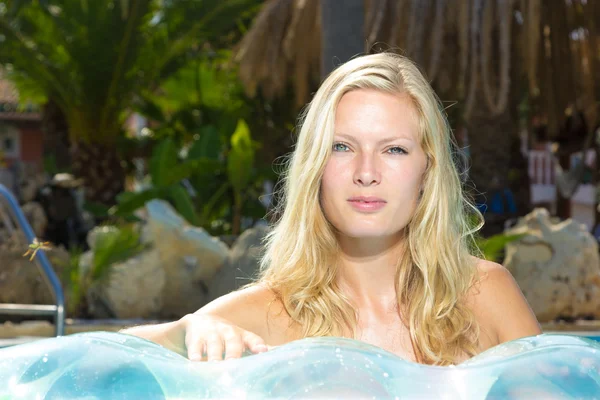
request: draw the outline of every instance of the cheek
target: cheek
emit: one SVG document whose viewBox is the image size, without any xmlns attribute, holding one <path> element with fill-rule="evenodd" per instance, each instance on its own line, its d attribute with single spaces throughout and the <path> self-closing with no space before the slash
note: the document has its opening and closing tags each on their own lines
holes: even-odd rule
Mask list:
<svg viewBox="0 0 600 400">
<path fill-rule="evenodd" d="M 346 178 L 337 166 L 332 163 L 328 163 L 325 168 L 321 181 L 319 199 L 322 211 L 326 218 L 330 223 L 334 223 L 336 221 L 340 206 L 337 199 L 343 191 L 344 181 Z"/>
<path fill-rule="evenodd" d="M 324 174 L 321 180 L 319 202 L 320 200 L 321 208 L 327 217 L 328 211 L 328 205 L 332 200 L 331 194 L 335 192 L 335 187 L 332 187 L 333 180 L 331 179 L 331 175 Z"/>
<path fill-rule="evenodd" d="M 401 163 L 389 166 L 383 171 L 383 175 L 388 179 L 388 183 L 395 183 L 395 186 L 401 186 L 405 190 L 419 185 L 421 178 L 422 172 L 418 165 L 413 165 L 410 163 Z"/>
<path fill-rule="evenodd" d="M 394 184 L 392 184 L 393 197 L 397 198 L 399 201 L 399 205 L 403 208 L 407 205 L 413 206 L 416 205 L 419 199 L 423 180 L 421 171 L 409 170 L 405 170 L 396 172 L 393 177 Z"/>
<path fill-rule="evenodd" d="M 331 194 L 336 192 L 343 184 L 345 178 L 344 174 L 345 170 L 332 162 L 328 162 L 324 170 L 323 175 L 321 181 L 321 190 L 322 196 L 327 197 Z"/>
</svg>

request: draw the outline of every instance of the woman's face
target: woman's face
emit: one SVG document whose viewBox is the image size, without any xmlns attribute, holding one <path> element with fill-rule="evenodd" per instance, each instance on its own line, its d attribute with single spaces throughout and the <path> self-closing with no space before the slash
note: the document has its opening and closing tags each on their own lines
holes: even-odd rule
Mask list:
<svg viewBox="0 0 600 400">
<path fill-rule="evenodd" d="M 331 156 L 326 165 L 321 184 L 321 204 L 327 219 L 342 235 L 353 238 L 382 237 L 394 236 L 401 232 L 409 222 L 416 207 L 427 162 L 426 156 L 419 141 L 416 110 L 407 96 L 389 94 L 373 90 L 360 89 L 346 93 L 341 99 L 336 111 L 334 139 Z"/>
</svg>

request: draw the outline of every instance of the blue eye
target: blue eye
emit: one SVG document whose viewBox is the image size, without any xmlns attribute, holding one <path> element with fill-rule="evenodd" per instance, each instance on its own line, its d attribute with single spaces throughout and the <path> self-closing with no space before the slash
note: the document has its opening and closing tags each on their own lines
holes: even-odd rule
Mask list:
<svg viewBox="0 0 600 400">
<path fill-rule="evenodd" d="M 407 154 L 407 153 L 403 148 L 396 146 L 388 149 L 388 152 L 392 154 Z"/>
<path fill-rule="evenodd" d="M 348 146 L 342 143 L 334 143 L 332 147 L 333 151 L 340 152 L 344 152 L 348 150 Z"/>
</svg>

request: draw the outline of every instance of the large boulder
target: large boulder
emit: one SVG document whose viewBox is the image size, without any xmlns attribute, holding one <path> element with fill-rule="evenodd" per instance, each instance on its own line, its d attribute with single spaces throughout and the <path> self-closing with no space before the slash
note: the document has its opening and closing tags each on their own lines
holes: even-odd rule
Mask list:
<svg viewBox="0 0 600 400">
<path fill-rule="evenodd" d="M 257 278 L 259 271 L 259 263 L 263 248 L 262 240 L 268 232 L 268 227 L 264 226 L 258 226 L 247 230 L 242 234 L 234 244 L 232 248 L 225 264 L 218 272 L 210 284 L 209 291 L 209 301 L 231 292 L 234 291 L 247 284 L 252 282 Z"/>
<path fill-rule="evenodd" d="M 138 318 L 154 318 L 161 314 L 163 299 L 163 292 L 165 285 L 165 272 L 157 250 L 150 249 L 122 262 L 113 264 L 106 280 L 102 280 L 94 283 L 86 295 L 89 307 L 89 312 L 97 318 L 117 318 L 121 319 Z"/>
<path fill-rule="evenodd" d="M 206 303 L 207 299 L 208 285 L 215 274 L 225 263 L 229 253 L 229 247 L 217 238 L 210 236 L 204 229 L 191 226 L 166 202 L 161 200 L 152 200 L 147 205 L 147 231 L 143 236 L 157 249 L 157 255 L 165 274 L 165 284 L 163 291 L 162 311 L 158 317 L 163 318 L 177 318 L 187 313 L 193 312 Z"/>
<path fill-rule="evenodd" d="M 37 202 L 31 202 L 26 203 L 22 206 L 22 210 L 27 220 L 30 224 L 33 230 L 36 237 L 43 237 L 45 233 L 48 224 L 48 220 L 44 210 L 41 204 Z"/>
<path fill-rule="evenodd" d="M 43 276 L 41 267 L 37 265 L 36 261 L 30 261 L 29 256 L 23 257 L 28 246 L 24 245 L 21 247 L 10 248 L 4 245 L 0 250 L 0 260 L 2 260 L 2 266 L 0 269 L 0 303 L 39 304 L 54 304 L 54 299 L 48 284 Z M 63 271 L 68 267 L 70 256 L 61 246 L 45 252 L 50 262 L 58 278 L 64 276 Z"/>
<path fill-rule="evenodd" d="M 154 200 L 147 203 L 141 234 L 141 242 L 150 248 L 137 256 L 110 267 L 109 278 L 93 283 L 87 298 L 91 313 L 97 318 L 149 318 L 172 319 L 195 311 L 207 302 L 208 284 L 227 259 L 230 249 L 217 238 L 210 236 L 204 229 L 191 226 L 166 202 L 161 200 Z M 85 275 L 91 266 L 99 235 L 115 233 L 119 228 L 106 226 L 96 228 L 89 233 L 88 240 L 91 250 L 83 254 L 80 261 L 80 272 Z"/>
<path fill-rule="evenodd" d="M 512 273 L 537 317 L 542 322 L 554 320 L 558 318 L 600 318 L 600 261 L 597 242 L 584 225 L 570 219 L 561 222 L 553 220 L 546 209 L 536 209 L 520 220 L 518 224 L 505 233 L 510 234 L 525 234 L 521 239 L 507 245 L 504 264 Z"/>
</svg>

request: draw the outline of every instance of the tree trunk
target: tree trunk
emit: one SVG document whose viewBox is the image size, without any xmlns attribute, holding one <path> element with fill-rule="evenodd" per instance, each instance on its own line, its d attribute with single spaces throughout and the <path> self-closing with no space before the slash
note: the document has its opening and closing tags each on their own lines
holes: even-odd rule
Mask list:
<svg viewBox="0 0 600 400">
<path fill-rule="evenodd" d="M 511 115 L 514 122 L 514 135 L 511 135 L 510 166 L 510 178 L 509 187 L 514 193 L 517 210 L 517 214 L 520 216 L 524 215 L 532 209 L 531 198 L 531 180 L 529 175 L 528 142 L 523 150 L 522 143 L 523 138 L 527 143 L 527 137 L 522 138 L 521 135 L 528 127 L 527 116 L 522 113 L 519 108 L 525 94 L 528 93 L 528 87 L 527 70 L 522 63 L 516 63 L 513 61 L 510 73 L 510 96 L 507 110 Z M 523 53 L 521 40 L 522 28 L 520 24 L 513 23 L 511 31 L 511 60 L 519 60 Z"/>
<path fill-rule="evenodd" d="M 116 196 L 125 190 L 125 171 L 116 147 L 114 146 L 91 143 L 78 142 L 71 145 L 71 155 L 73 162 L 73 173 L 76 177 L 84 179 L 85 195 L 86 201 L 108 205 L 114 205 Z"/>
<path fill-rule="evenodd" d="M 469 140 L 471 161 L 469 175 L 474 185 L 478 204 L 484 202 L 489 205 L 494 192 L 511 186 L 508 173 L 511 165 L 511 151 L 517 131 L 517 125 L 508 108 L 499 115 L 493 116 L 483 99 L 483 94 L 479 91 L 470 119 L 466 122 Z M 512 215 L 495 215 L 488 212 L 485 215 L 486 223 L 481 233 L 486 236 L 503 232 L 504 221 Z"/>
<path fill-rule="evenodd" d="M 322 53 L 321 56 L 322 63 L 321 72 L 323 78 L 341 64 L 349 60 L 356 55 L 364 53 L 364 0 L 321 0 Z"/>
<path fill-rule="evenodd" d="M 53 164 L 48 172 L 53 173 L 70 171 L 72 166 L 71 163 L 71 157 L 69 151 L 70 145 L 68 124 L 62 111 L 51 98 L 45 105 L 43 109 L 41 125 L 43 133 L 43 150 L 44 162 L 52 160 Z M 47 168 L 51 166 L 46 165 Z"/>
</svg>

